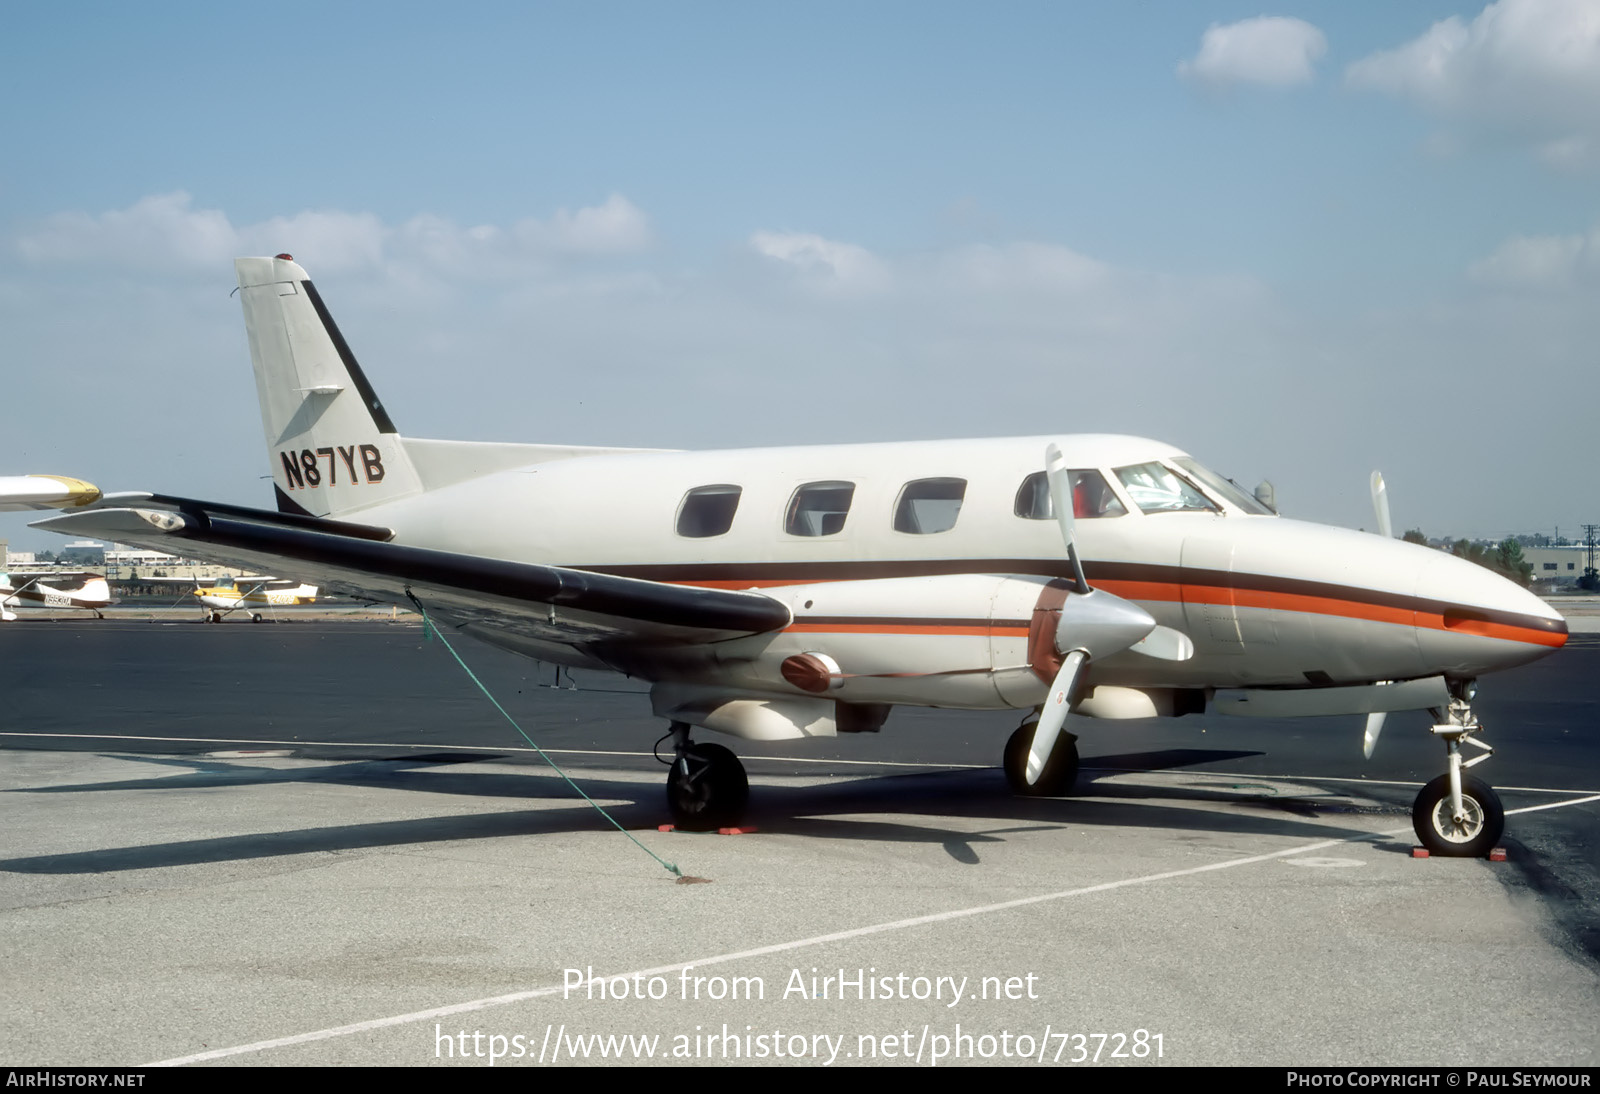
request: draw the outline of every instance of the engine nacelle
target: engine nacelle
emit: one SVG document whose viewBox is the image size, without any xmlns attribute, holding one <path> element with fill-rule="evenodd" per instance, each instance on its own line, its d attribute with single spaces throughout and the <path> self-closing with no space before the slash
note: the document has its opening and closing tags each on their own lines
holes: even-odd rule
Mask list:
<svg viewBox="0 0 1600 1094">
<path fill-rule="evenodd" d="M 923 577 L 819 583 L 762 590 L 790 607 L 794 621 L 781 633 L 719 643 L 713 648 L 714 663 L 691 682 L 721 690 L 725 696 L 803 697 L 865 705 L 905 702 L 967 709 L 1028 708 L 1041 702 L 1060 662 L 1056 635 L 1070 584 L 1060 579 L 1011 575 L 958 574 Z"/>
</svg>

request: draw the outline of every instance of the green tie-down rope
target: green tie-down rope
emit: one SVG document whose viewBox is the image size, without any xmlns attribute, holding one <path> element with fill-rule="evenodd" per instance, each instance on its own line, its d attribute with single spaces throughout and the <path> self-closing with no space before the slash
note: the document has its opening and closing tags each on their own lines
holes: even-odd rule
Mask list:
<svg viewBox="0 0 1600 1094">
<path fill-rule="evenodd" d="M 584 799 L 624 835 L 665 869 L 681 880 L 684 876 L 678 866 L 660 858 L 621 825 L 601 806 L 586 794 L 533 740 L 497 700 L 454 649 L 438 626 L 432 622 L 423 604 L 407 587 L 406 594 L 422 616 L 425 640 L 436 636 L 476 685 L 534 751 Z"/>
</svg>

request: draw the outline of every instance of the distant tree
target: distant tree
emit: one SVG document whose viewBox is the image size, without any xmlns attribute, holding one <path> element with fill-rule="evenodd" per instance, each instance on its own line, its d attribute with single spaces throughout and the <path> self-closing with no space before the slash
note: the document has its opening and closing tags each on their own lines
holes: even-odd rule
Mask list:
<svg viewBox="0 0 1600 1094">
<path fill-rule="evenodd" d="M 1424 533 L 1419 529 L 1413 529 L 1405 532 L 1402 538 L 1404 542 L 1412 543 L 1422 545 L 1426 545 L 1428 541 Z"/>
<path fill-rule="evenodd" d="M 1578 582 L 1579 587 L 1587 591 L 1600 591 L 1600 572 L 1592 567 L 1586 567 L 1583 575 Z"/>
<path fill-rule="evenodd" d="M 1480 564 L 1485 565 L 1485 550 L 1480 544 L 1474 543 L 1463 538 L 1457 540 L 1452 548 L 1452 553 L 1461 558 Z"/>
<path fill-rule="evenodd" d="M 1487 564 L 1494 570 L 1526 587 L 1530 584 L 1533 571 L 1532 565 L 1525 560 L 1519 543 L 1513 538 L 1507 538 L 1500 543 L 1489 557 Z"/>
</svg>

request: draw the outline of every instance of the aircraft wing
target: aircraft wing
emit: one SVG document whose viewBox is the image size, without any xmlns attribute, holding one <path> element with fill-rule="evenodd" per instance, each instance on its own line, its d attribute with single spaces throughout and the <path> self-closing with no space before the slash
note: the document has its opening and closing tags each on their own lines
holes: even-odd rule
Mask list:
<svg viewBox="0 0 1600 1094">
<path fill-rule="evenodd" d="M 14 570 L 7 573 L 13 583 L 20 582 L 39 583 L 62 588 L 71 588 L 79 586 L 91 579 L 104 577 L 100 572 L 52 570 Z"/>
<path fill-rule="evenodd" d="M 430 613 L 456 624 L 482 623 L 540 641 L 599 648 L 620 640 L 666 645 L 717 641 L 782 629 L 792 621 L 788 607 L 760 593 L 686 587 L 545 565 L 517 562 L 393 544 L 389 529 L 145 494 L 153 507 L 91 509 L 45 519 L 31 525 L 65 534 L 90 536 L 258 571 L 295 573 L 326 591 L 411 607 L 408 592 L 421 600 Z"/>
</svg>

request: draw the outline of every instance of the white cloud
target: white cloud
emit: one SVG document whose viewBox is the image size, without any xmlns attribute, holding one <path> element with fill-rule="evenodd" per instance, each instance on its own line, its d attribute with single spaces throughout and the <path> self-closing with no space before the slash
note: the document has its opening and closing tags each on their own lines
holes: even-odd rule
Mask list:
<svg viewBox="0 0 1600 1094">
<path fill-rule="evenodd" d="M 1548 164 L 1571 167 L 1594 162 L 1596 141 L 1600 138 L 1600 5 L 1591 0 L 1497 0 L 1467 24 L 1455 16 L 1435 24 L 1421 36 L 1393 50 L 1379 52 L 1353 63 L 1346 72 L 1347 84 L 1408 100 L 1442 119 L 1531 141 Z"/>
<path fill-rule="evenodd" d="M 1537 237 L 1517 236 L 1506 241 L 1490 255 L 1469 267 L 1469 277 L 1478 283 L 1492 286 L 1532 289 L 1570 289 L 1587 282 L 1600 274 L 1600 228 L 1586 235 L 1548 236 Z"/>
<path fill-rule="evenodd" d="M 886 265 L 868 250 L 857 245 L 830 240 L 815 234 L 787 232 L 759 231 L 750 236 L 749 244 L 758 254 L 791 268 L 810 286 L 827 291 L 848 292 L 873 292 L 886 288 L 889 278 Z"/>
<path fill-rule="evenodd" d="M 19 239 L 18 248 L 24 258 L 34 261 L 72 263 L 105 262 L 130 265 L 211 265 L 237 247 L 237 233 L 222 211 L 192 209 L 190 194 L 176 192 L 145 197 L 128 208 L 95 215 L 77 211 L 54 214 L 36 231 Z"/>
<path fill-rule="evenodd" d="M 954 286 L 966 290 L 1078 293 L 1103 285 L 1113 272 L 1106 264 L 1058 245 L 1024 242 L 1001 247 L 971 246 L 952 252 L 939 260 L 940 270 Z"/>
<path fill-rule="evenodd" d="M 1313 79 L 1315 62 L 1326 52 L 1326 36 L 1315 26 L 1299 19 L 1275 16 L 1262 16 L 1226 25 L 1211 25 L 1202 36 L 1199 50 L 1193 59 L 1179 63 L 1177 70 L 1180 77 L 1211 87 L 1224 87 L 1236 84 L 1257 84 L 1275 87 L 1286 87 L 1308 83 Z"/>
<path fill-rule="evenodd" d="M 530 219 L 519 221 L 513 230 L 520 241 L 537 249 L 583 254 L 618 253 L 642 250 L 650 241 L 648 221 L 642 212 L 620 195 L 612 194 L 603 205 L 578 209 L 575 213 L 561 208 L 549 222 Z"/>
<path fill-rule="evenodd" d="M 490 225 L 462 228 L 446 218 L 423 214 L 393 228 L 371 213 L 308 211 L 236 227 L 221 210 L 195 208 L 191 195 L 182 191 L 145 197 L 127 208 L 94 214 L 79 211 L 56 214 L 17 240 L 18 253 L 28 261 L 66 265 L 98 264 L 120 268 L 215 270 L 239 255 L 290 252 L 309 266 L 328 271 L 378 269 L 390 263 L 423 263 L 460 270 L 575 256 L 601 256 L 636 252 L 648 246 L 651 237 L 646 215 L 620 195 L 613 195 L 600 205 L 556 212 L 548 221 L 529 217 L 506 228 Z"/>
</svg>

